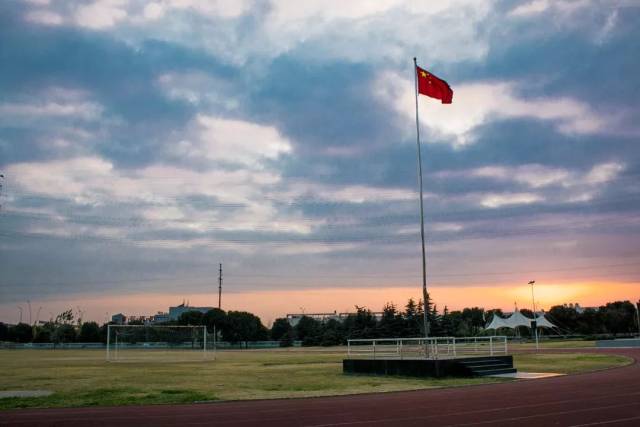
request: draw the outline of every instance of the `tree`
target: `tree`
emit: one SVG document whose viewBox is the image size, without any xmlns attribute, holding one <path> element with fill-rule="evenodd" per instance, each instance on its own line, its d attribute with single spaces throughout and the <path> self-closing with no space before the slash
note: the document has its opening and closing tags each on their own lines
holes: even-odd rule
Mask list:
<svg viewBox="0 0 640 427">
<path fill-rule="evenodd" d="M 471 333 L 471 335 L 476 335 L 484 328 L 485 324 L 485 319 L 484 309 L 477 307 L 473 307 L 471 308 L 464 308 L 462 311 L 462 317 L 467 323 Z"/>
<path fill-rule="evenodd" d="M 415 318 L 417 315 L 417 307 L 415 302 L 411 297 L 408 301 L 406 307 L 405 305 L 405 310 L 404 315 L 407 320 L 411 320 Z"/>
<path fill-rule="evenodd" d="M 100 333 L 100 329 L 99 325 L 95 322 L 86 322 L 81 325 L 80 331 L 78 335 L 78 342 L 89 343 L 100 342 L 101 340 Z"/>
<path fill-rule="evenodd" d="M 404 330 L 402 334 L 403 337 L 418 337 L 422 335 L 424 320 L 420 315 L 423 311 L 422 309 L 418 310 L 418 306 L 411 297 L 406 304 L 405 308 L 404 317 L 405 321 L 404 326 Z"/>
<path fill-rule="evenodd" d="M 114 324 L 112 322 L 108 322 L 100 326 L 100 338 L 102 343 L 106 344 L 107 340 L 107 336 L 109 332 L 108 333 L 109 329 L 108 327 L 110 324 Z"/>
<path fill-rule="evenodd" d="M 213 331 L 220 331 L 224 329 L 227 316 L 224 310 L 214 308 L 214 309 L 207 311 L 204 315 L 202 319 L 202 324 L 206 326 L 209 333 L 213 333 Z"/>
<path fill-rule="evenodd" d="M 603 319 L 603 314 L 601 310 L 597 310 L 592 308 L 587 308 L 582 312 L 578 318 L 577 325 L 577 333 L 588 335 L 589 334 L 601 334 L 607 332 Z"/>
<path fill-rule="evenodd" d="M 569 306 L 565 305 L 560 305 L 554 306 L 550 308 L 547 314 L 550 320 L 557 326 L 562 329 L 574 332 L 578 330 L 579 326 L 579 321 L 580 315 L 573 306 Z"/>
<path fill-rule="evenodd" d="M 58 325 L 63 324 L 72 324 L 74 319 L 73 309 L 69 309 L 57 315 L 55 319 L 54 323 Z"/>
<path fill-rule="evenodd" d="M 344 341 L 344 337 L 343 326 L 338 320 L 334 319 L 330 319 L 322 324 L 321 328 L 322 332 L 321 340 L 320 341 L 320 345 L 325 346 L 333 346 L 342 344 Z"/>
<path fill-rule="evenodd" d="M 186 312 L 182 313 L 178 319 L 178 325 L 198 326 L 203 324 L 203 319 L 204 315 L 201 311 L 191 310 Z"/>
<path fill-rule="evenodd" d="M 268 331 L 261 322 L 259 318 L 252 313 L 237 311 L 229 311 L 227 314 L 227 320 L 222 332 L 223 339 L 233 343 L 263 340 L 268 337 Z"/>
<path fill-rule="evenodd" d="M 8 328 L 8 334 L 9 340 L 20 343 L 25 343 L 33 341 L 33 328 L 29 325 L 25 323 L 19 323 L 16 325 Z"/>
<path fill-rule="evenodd" d="M 635 308 L 633 304 L 628 301 L 615 301 L 617 302 L 607 303 L 604 307 L 600 307 L 604 324 L 608 332 L 612 333 L 614 336 L 620 333 L 630 333 L 635 331 L 634 319 L 635 317 Z"/>
<path fill-rule="evenodd" d="M 444 335 L 441 325 L 441 317 L 438 312 L 436 305 L 433 305 L 432 309 L 428 312 L 429 328 L 430 328 L 429 335 L 435 337 Z"/>
<path fill-rule="evenodd" d="M 452 317 L 449 313 L 448 307 L 445 305 L 441 318 L 440 325 L 443 335 L 448 336 L 455 336 L 455 330 L 452 321 Z"/>
<path fill-rule="evenodd" d="M 69 324 L 62 324 L 58 325 L 52 335 L 52 341 L 57 344 L 58 343 L 64 343 L 75 342 L 76 338 L 76 331 L 73 325 Z"/>
<path fill-rule="evenodd" d="M 302 346 L 308 346 L 319 345 L 321 340 L 320 336 L 322 332 L 322 326 L 320 322 L 310 317 L 306 316 L 302 316 L 298 322 L 295 327 L 295 335 L 298 339 L 302 341 Z"/>
<path fill-rule="evenodd" d="M 279 341 L 293 329 L 289 321 L 285 318 L 279 318 L 274 321 L 271 329 L 270 334 L 272 340 Z"/>
<path fill-rule="evenodd" d="M 355 306 L 357 314 L 348 316 L 352 319 L 351 330 L 348 330 L 348 337 L 353 338 L 376 338 L 376 320 L 370 310 L 364 307 Z"/>
<path fill-rule="evenodd" d="M 0 323 L 0 341 L 7 341 L 9 336 L 9 327 L 5 324 L 1 322 Z"/>
<path fill-rule="evenodd" d="M 52 336 L 56 328 L 55 324 L 51 320 L 43 325 L 38 326 L 33 329 L 35 329 L 34 342 L 41 343 L 48 343 L 52 342 Z"/>
<path fill-rule="evenodd" d="M 393 303 L 387 303 L 384 307 L 382 316 L 378 323 L 376 335 L 382 337 L 402 337 L 405 327 L 404 320 Z"/>
</svg>

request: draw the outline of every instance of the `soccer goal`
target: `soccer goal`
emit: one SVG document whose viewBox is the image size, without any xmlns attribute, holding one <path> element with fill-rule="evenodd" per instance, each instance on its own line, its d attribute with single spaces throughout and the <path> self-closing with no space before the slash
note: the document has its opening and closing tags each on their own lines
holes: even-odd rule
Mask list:
<svg viewBox="0 0 640 427">
<path fill-rule="evenodd" d="M 198 361 L 215 359 L 216 341 L 215 333 L 209 335 L 206 326 L 171 326 L 139 325 L 107 325 L 106 361 L 148 361 L 169 362 Z"/>
</svg>

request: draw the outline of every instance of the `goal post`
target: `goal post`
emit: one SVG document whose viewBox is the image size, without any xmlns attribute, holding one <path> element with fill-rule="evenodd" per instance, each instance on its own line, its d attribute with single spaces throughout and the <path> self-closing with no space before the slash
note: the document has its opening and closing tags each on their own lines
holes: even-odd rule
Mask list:
<svg viewBox="0 0 640 427">
<path fill-rule="evenodd" d="M 209 360 L 214 359 L 216 343 L 215 334 L 211 335 L 206 326 L 162 325 L 108 325 L 106 341 L 106 361 L 154 360 L 161 361 L 186 361 Z"/>
</svg>

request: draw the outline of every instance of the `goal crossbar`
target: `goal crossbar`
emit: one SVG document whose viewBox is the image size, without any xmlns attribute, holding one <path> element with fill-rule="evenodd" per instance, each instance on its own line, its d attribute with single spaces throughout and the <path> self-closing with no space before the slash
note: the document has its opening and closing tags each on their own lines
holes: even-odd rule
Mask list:
<svg viewBox="0 0 640 427">
<path fill-rule="evenodd" d="M 207 326 L 198 325 L 194 326 L 180 325 L 107 325 L 106 360 L 109 361 L 118 360 L 119 354 L 119 349 L 123 346 L 130 349 L 160 349 L 171 350 L 186 349 L 202 351 L 203 359 L 207 357 L 208 346 L 212 344 L 207 342 L 208 336 Z M 129 330 L 134 331 L 144 329 L 151 331 L 145 334 L 145 339 L 138 333 L 128 337 L 128 341 L 124 341 L 119 337 L 122 335 L 121 330 Z M 185 330 L 197 331 L 197 335 L 192 333 L 190 337 L 182 334 L 171 333 L 171 331 L 183 331 Z M 213 346 L 214 355 L 215 357 L 216 337 L 216 332 L 214 327 Z M 148 335 L 153 335 L 156 340 L 148 341 Z M 194 347 L 197 342 L 198 347 Z"/>
</svg>

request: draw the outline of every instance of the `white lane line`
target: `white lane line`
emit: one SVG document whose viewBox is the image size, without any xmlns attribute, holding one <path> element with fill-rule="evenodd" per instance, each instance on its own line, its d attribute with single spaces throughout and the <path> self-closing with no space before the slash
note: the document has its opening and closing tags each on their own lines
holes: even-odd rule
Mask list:
<svg viewBox="0 0 640 427">
<path fill-rule="evenodd" d="M 629 421 L 636 420 L 640 420 L 640 416 L 636 416 L 634 417 L 622 418 L 618 419 L 605 421 L 597 422 L 582 424 L 578 424 L 570 426 L 571 427 L 583 427 L 601 425 L 612 424 Z"/>
<path fill-rule="evenodd" d="M 524 405 L 468 411 L 446 414 L 442 413 L 423 416 L 411 417 L 360 420 L 356 421 L 309 425 L 305 427 L 330 427 L 354 425 L 383 423 L 392 421 L 397 422 L 419 420 L 439 417 L 469 415 L 521 409 L 541 407 L 553 405 L 562 405 L 577 402 L 584 402 L 590 400 L 596 400 L 615 397 L 626 397 L 640 394 L 640 392 L 601 396 L 595 398 L 585 399 L 575 399 Z M 487 422 L 478 422 L 480 423 L 457 424 L 452 425 L 467 425 L 482 424 Z M 542 415 L 531 415 L 533 416 L 518 417 L 513 419 L 533 417 L 538 417 Z M 637 401 L 629 404 L 621 404 L 624 406 L 640 404 Z M 602 407 L 599 409 L 605 409 L 609 407 Z M 556 413 L 561 415 L 561 412 Z M 348 416 L 348 413 L 343 414 Z"/>
</svg>

